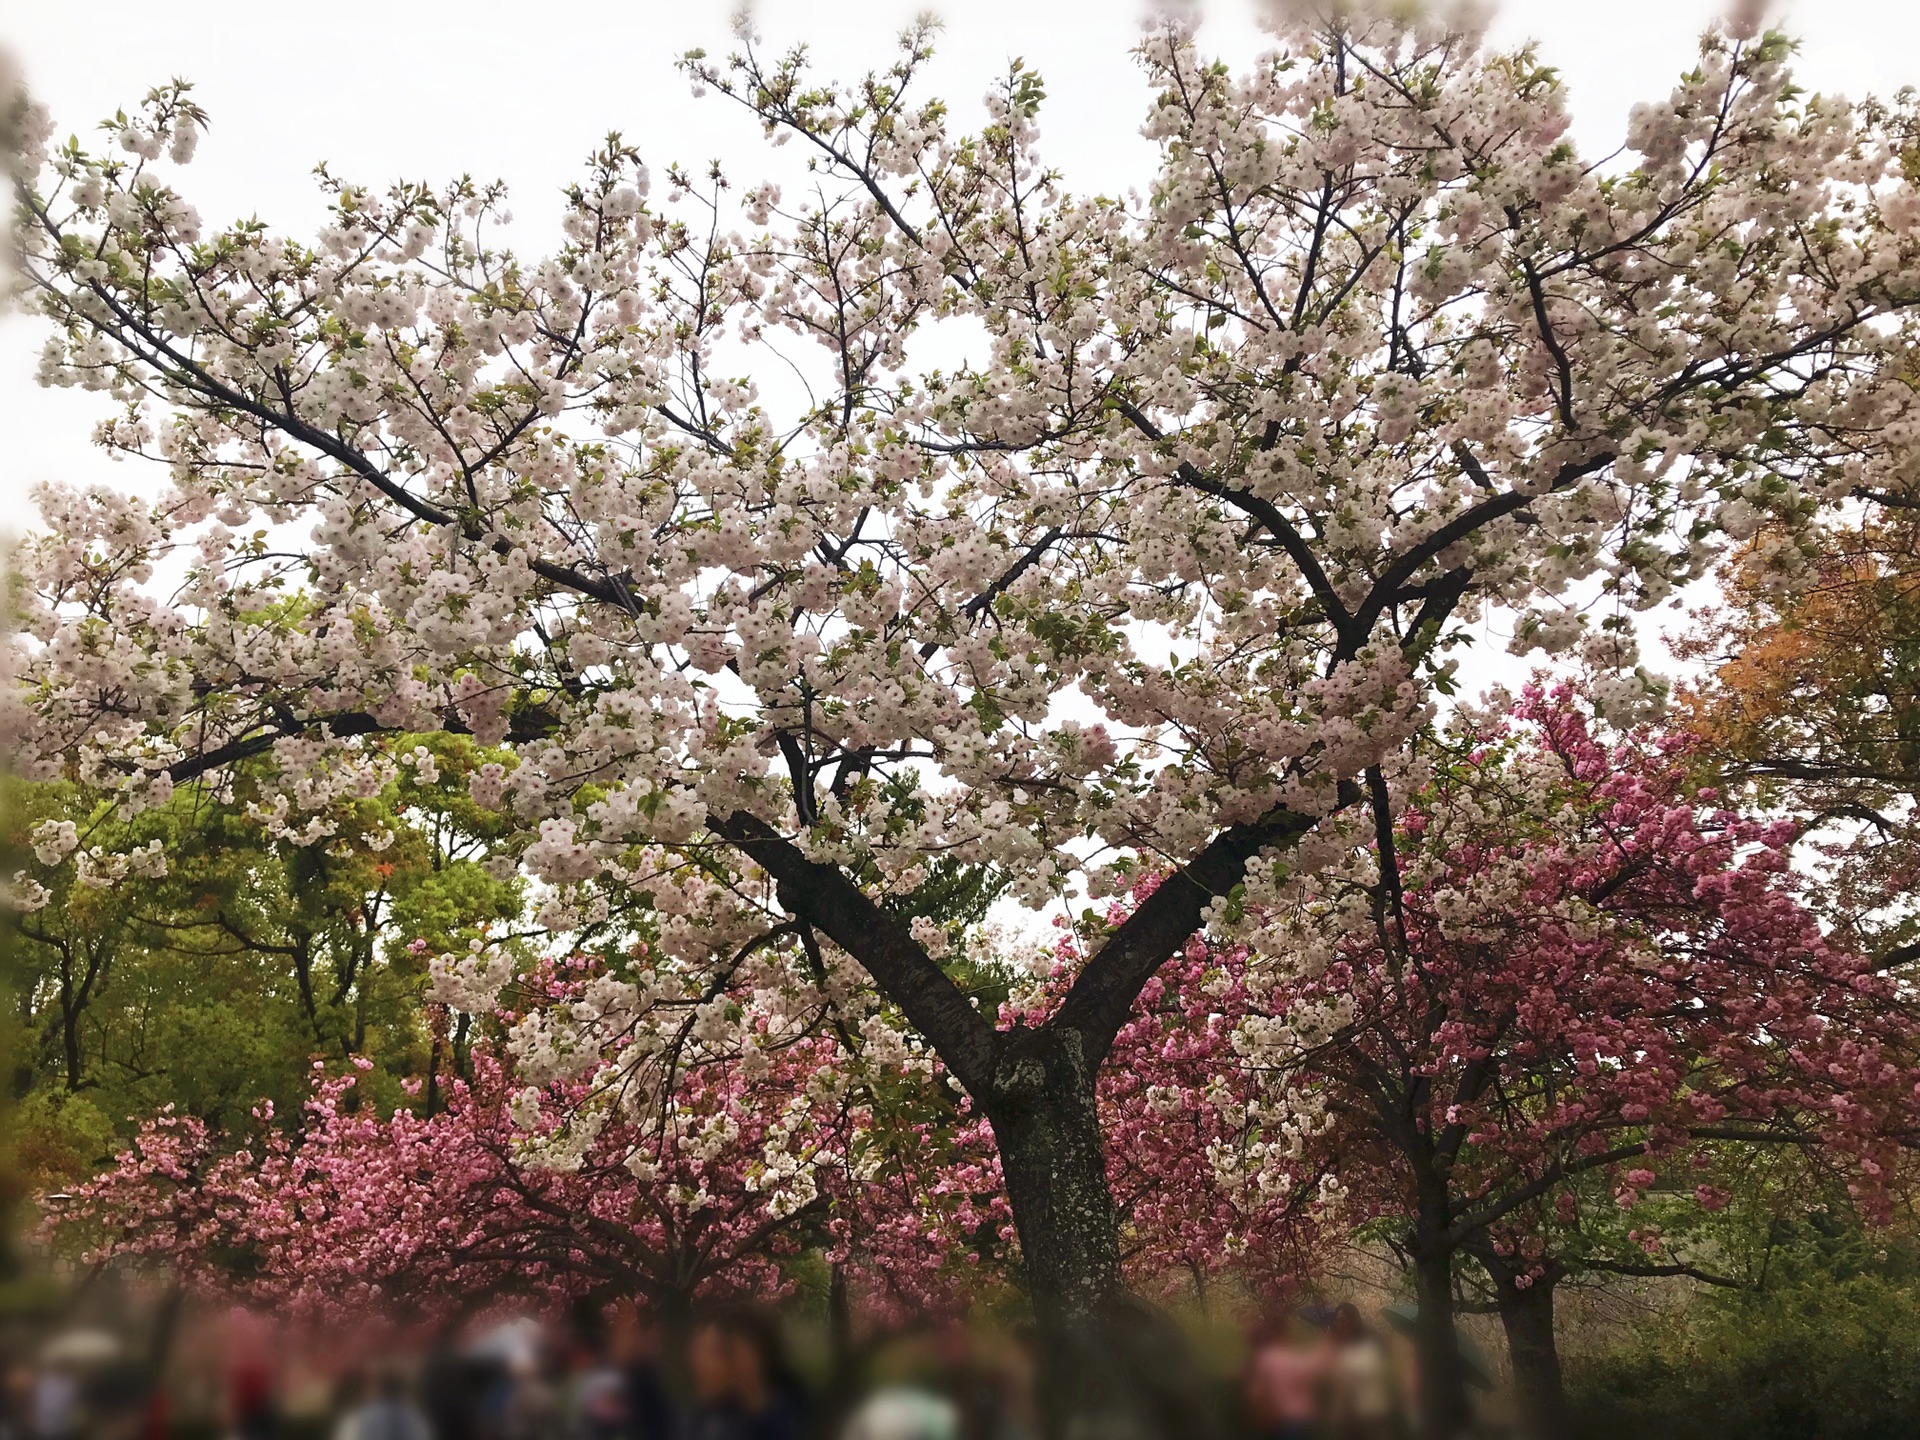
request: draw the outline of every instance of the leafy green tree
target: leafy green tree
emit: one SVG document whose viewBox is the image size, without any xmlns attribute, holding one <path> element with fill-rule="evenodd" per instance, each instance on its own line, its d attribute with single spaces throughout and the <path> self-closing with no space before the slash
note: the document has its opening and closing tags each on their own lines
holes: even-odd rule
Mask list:
<svg viewBox="0 0 1920 1440">
<path fill-rule="evenodd" d="M 1629 1435 L 1668 1440 L 1893 1440 L 1920 1432 L 1920 1246 L 1911 1235 L 1894 1240 L 1829 1213 L 1815 1213 L 1800 1221 L 1781 1220 L 1766 1231 L 1763 1272 L 1752 1289 L 1702 1291 L 1692 1303 L 1645 1326 L 1625 1347 L 1577 1366 L 1572 1378 L 1580 1433 L 1594 1437 Z"/>
<path fill-rule="evenodd" d="M 313 1063 L 373 1059 L 368 1092 L 392 1101 L 398 1081 L 439 1063 L 433 1028 L 423 1009 L 423 949 L 447 950 L 510 926 L 523 908 L 520 880 L 487 857 L 498 820 L 472 804 L 465 779 L 487 757 L 465 736 L 395 740 L 401 757 L 378 792 L 337 805 L 325 836 L 274 835 L 270 816 L 211 809 L 184 791 L 143 809 L 71 779 L 13 787 L 11 810 L 25 858 L 19 887 L 27 906 L 11 914 L 12 1021 L 17 1033 L 11 1080 L 26 1173 L 49 1177 L 85 1173 L 142 1119 L 166 1105 L 226 1127 L 242 1126 L 261 1099 L 297 1108 Z M 98 884 L 85 856 L 97 847 L 101 857 L 165 853 L 165 865 L 116 884 Z M 61 850 L 82 855 L 79 865 L 48 864 L 45 857 Z"/>
</svg>

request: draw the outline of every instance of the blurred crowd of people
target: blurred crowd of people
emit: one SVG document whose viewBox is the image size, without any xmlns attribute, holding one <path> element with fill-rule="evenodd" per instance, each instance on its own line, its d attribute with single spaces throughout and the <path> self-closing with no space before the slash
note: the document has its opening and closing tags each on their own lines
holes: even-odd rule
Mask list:
<svg viewBox="0 0 1920 1440">
<path fill-rule="evenodd" d="M 1262 1325 L 1254 1333 L 1245 1381 L 1245 1407 L 1251 1430 L 1262 1440 L 1394 1440 L 1404 1430 L 1412 1396 L 1386 1344 L 1364 1322 L 1356 1306 L 1344 1303 L 1330 1313 L 1323 1328 L 1312 1323 L 1317 1317 L 1289 1317 Z"/>
<path fill-rule="evenodd" d="M 491 1324 L 419 1355 L 393 1353 L 330 1369 L 273 1340 L 271 1327 L 229 1328 L 202 1348 L 202 1358 L 217 1357 L 218 1397 L 203 1393 L 184 1419 L 173 1388 L 158 1385 L 103 1332 L 72 1333 L 7 1369 L 0 1404 L 0 1440 L 167 1440 L 202 1434 L 213 1440 L 822 1440 L 1040 1440 L 1034 1338 L 1022 1332 L 937 1327 L 894 1338 L 862 1359 L 863 1382 L 809 1386 L 789 1359 L 780 1320 L 768 1311 L 742 1307 L 709 1313 L 681 1334 L 669 1367 L 659 1329 L 638 1314 L 558 1328 L 523 1319 Z M 1208 1430 L 1247 1440 L 1399 1440 L 1410 1433 L 1412 1375 L 1387 1335 L 1369 1326 L 1355 1306 L 1344 1305 L 1267 1320 L 1252 1331 L 1240 1383 Z"/>
<path fill-rule="evenodd" d="M 181 1375 L 206 1376 L 188 1359 L 161 1385 L 106 1331 L 74 1331 L 5 1366 L 0 1396 L 0 1440 L 168 1440 L 202 1433 L 221 1440 L 804 1440 L 827 1433 L 863 1440 L 1036 1440 L 1039 1431 L 1025 1405 L 1031 1390 L 1030 1366 L 991 1376 L 978 1363 L 981 1348 L 944 1331 L 896 1348 L 888 1362 L 898 1375 L 851 1407 L 803 1382 L 790 1361 L 777 1315 L 741 1306 L 713 1312 L 692 1326 L 669 1384 L 658 1329 L 630 1312 L 610 1324 L 552 1328 L 526 1319 L 494 1324 L 419 1355 L 398 1353 L 333 1368 L 297 1348 L 277 1350 L 258 1333 L 228 1327 L 214 1343 L 217 1392 L 180 1405 Z"/>
</svg>

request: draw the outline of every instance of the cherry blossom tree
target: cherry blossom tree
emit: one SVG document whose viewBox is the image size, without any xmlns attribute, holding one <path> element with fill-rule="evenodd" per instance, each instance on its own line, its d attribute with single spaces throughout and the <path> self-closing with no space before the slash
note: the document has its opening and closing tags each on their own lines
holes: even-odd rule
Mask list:
<svg viewBox="0 0 1920 1440">
<path fill-rule="evenodd" d="M 1309 1097 L 1324 1122 L 1298 1131 L 1337 1160 L 1352 1222 L 1385 1216 L 1415 1270 L 1420 1306 L 1423 1401 L 1459 1382 L 1451 1320 L 1457 1258 L 1470 1254 L 1491 1276 L 1532 1424 L 1541 1435 L 1566 1431 L 1552 1323 L 1554 1285 L 1579 1270 L 1640 1274 L 1700 1273 L 1683 1252 L 1675 1209 L 1723 1206 L 1721 1152 L 1750 1146 L 1809 1146 L 1871 1212 L 1920 1120 L 1920 1021 L 1897 986 L 1866 959 L 1833 948 L 1798 897 L 1789 862 L 1795 827 L 1740 818 L 1688 783 L 1686 737 L 1638 733 L 1608 744 L 1563 689 L 1529 693 L 1512 714 L 1463 726 L 1432 752 L 1433 778 L 1398 815 L 1379 813 L 1377 830 L 1354 824 L 1352 851 L 1292 883 L 1282 905 L 1244 919 L 1256 954 L 1293 960 L 1262 964 L 1247 981 L 1259 999 L 1237 1035 L 1242 1053 Z M 1591 1213 L 1596 1203 L 1629 1219 L 1618 1226 Z"/>
<path fill-rule="evenodd" d="M 780 1288 L 774 1261 L 793 1229 L 715 1164 L 699 1168 L 706 1192 L 669 1183 L 645 1189 L 598 1158 L 567 1172 L 517 1161 L 518 1135 L 499 1069 L 482 1060 L 478 1093 L 458 1082 L 447 1106 L 429 1119 L 403 1108 L 382 1119 L 371 1105 L 355 1105 L 357 1075 L 336 1076 L 317 1087 L 299 1134 L 274 1133 L 258 1150 L 224 1151 L 199 1122 L 165 1115 L 148 1124 L 113 1169 L 81 1189 L 59 1221 L 70 1236 L 97 1238 L 86 1256 L 93 1263 L 134 1257 L 163 1262 L 190 1285 L 323 1323 L 351 1314 L 372 1326 L 440 1321 L 504 1300 L 550 1306 L 576 1296 L 638 1295 L 673 1328 L 699 1296 L 772 1294 Z"/>
<path fill-rule="evenodd" d="M 1302 1097 L 1271 1086 L 1262 1066 L 1237 1053 L 1237 1033 L 1260 1008 L 1248 987 L 1250 955 L 1244 946 L 1215 945 L 1196 935 L 1143 988 L 1099 1078 L 1097 1094 L 1108 1181 L 1121 1221 L 1122 1254 L 1130 1284 L 1149 1292 L 1188 1292 L 1204 1304 L 1212 1283 L 1225 1275 L 1242 1289 L 1274 1300 L 1289 1295 L 1318 1269 L 1321 1207 L 1336 1188 L 1326 1147 L 1315 1143 L 1316 1118 Z M 1164 876 L 1150 872 L 1135 877 L 1126 895 L 1069 928 L 1002 1007 L 1002 1026 L 1041 1027 L 1069 993 L 1091 954 L 1157 889 Z"/>
<path fill-rule="evenodd" d="M 68 1197 L 42 1199 L 48 1233 L 57 1239 L 80 1233 L 99 1240 L 83 1258 L 96 1265 L 121 1256 L 164 1262 L 183 1288 L 207 1286 L 220 1271 L 219 1256 L 232 1219 L 230 1171 L 204 1120 L 166 1108 L 143 1124 L 131 1143 L 116 1159 L 114 1168 Z"/>
<path fill-rule="evenodd" d="M 1912 306 L 1920 296 L 1920 201 L 1904 170 L 1908 111 L 1805 95 L 1789 82 L 1787 41 L 1742 22 L 1712 33 L 1672 93 L 1633 110 L 1624 153 L 1603 164 L 1577 153 L 1553 71 L 1433 15 L 1303 3 L 1273 10 L 1274 48 L 1239 74 L 1205 59 L 1178 21 L 1142 43 L 1158 168 L 1137 197 L 1083 198 L 1038 153 L 1039 78 L 1013 65 L 974 134 L 916 89 L 929 38 L 913 31 L 892 69 L 844 88 L 746 38 L 728 62 L 690 55 L 687 70 L 806 157 L 806 173 L 745 188 L 669 165 L 657 193 L 635 147 L 610 137 L 566 196 L 557 249 L 522 259 L 495 240 L 502 194 L 477 182 L 376 190 L 323 173 L 333 215 L 314 240 L 202 220 L 180 187 L 205 118 L 178 84 L 108 125 L 104 146 L 46 153 L 22 185 L 23 275 L 53 332 L 43 377 L 103 392 L 102 444 L 167 467 L 159 499 L 54 486 L 41 494 L 45 526 L 15 551 L 19 615 L 6 717 L 25 773 L 93 775 L 139 800 L 187 784 L 298 841 L 324 839 L 326 806 L 376 784 L 384 735 L 454 728 L 514 752 L 472 790 L 517 823 L 501 853 L 549 887 L 544 920 L 564 932 L 639 894 L 686 963 L 716 965 L 769 927 L 795 925 L 858 964 L 992 1124 L 1035 1301 L 1052 1334 L 1070 1333 L 1124 1285 L 1095 1081 L 1145 985 L 1240 888 L 1267 893 L 1324 816 L 1401 784 L 1399 754 L 1447 683 L 1452 625 L 1506 609 L 1526 643 L 1609 653 L 1608 706 L 1625 713 L 1641 693 L 1621 630 L 1582 637 L 1584 599 L 1651 607 L 1773 518 L 1750 563 L 1787 585 L 1805 566 L 1794 532 L 1849 495 L 1910 496 Z M 1120 861 L 1167 869 L 1167 879 L 1108 935 L 1044 1025 L 998 1028 L 955 981 L 927 895 L 945 866 L 996 870 L 1025 907 L 1108 886 Z"/>
<path fill-rule="evenodd" d="M 147 1123 L 113 1169 L 84 1187 L 54 1215 L 56 1231 L 87 1244 L 92 1262 L 128 1257 L 166 1263 L 180 1282 L 319 1321 L 437 1323 L 510 1298 L 552 1308 L 574 1300 L 640 1300 L 673 1335 L 683 1337 L 696 1304 L 724 1298 L 773 1298 L 788 1287 L 779 1262 L 824 1237 L 832 1259 L 849 1263 L 863 1292 L 902 1309 L 936 1307 L 960 1263 L 948 1239 L 974 1221 L 968 1169 L 937 1175 L 940 1139 L 910 1117 L 878 1114 L 857 1072 L 888 1067 L 844 1053 L 832 1033 L 774 1035 L 755 1026 L 765 1046 L 721 1059 L 692 1038 L 672 1063 L 671 1096 L 652 1101 L 653 1123 L 635 1123 L 633 1105 L 612 1112 L 591 1081 L 560 1078 L 529 1088 L 486 1047 L 473 1056 L 469 1079 L 449 1081 L 439 1105 L 415 1103 L 382 1115 L 360 1084 L 368 1062 L 331 1076 L 316 1064 L 315 1086 L 297 1128 L 264 1125 L 265 1139 L 229 1149 L 198 1120 L 164 1113 Z M 598 967 L 586 962 L 547 966 L 520 985 L 525 1020 L 544 1007 L 592 1004 Z"/>
</svg>

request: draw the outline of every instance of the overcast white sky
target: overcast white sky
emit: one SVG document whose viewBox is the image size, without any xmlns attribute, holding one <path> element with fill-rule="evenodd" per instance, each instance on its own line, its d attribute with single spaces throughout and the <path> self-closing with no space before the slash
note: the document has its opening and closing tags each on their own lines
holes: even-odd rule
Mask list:
<svg viewBox="0 0 1920 1440">
<path fill-rule="evenodd" d="M 548 247 L 556 193 L 596 139 L 617 128 L 638 144 L 656 172 L 668 161 L 720 158 L 737 181 L 762 174 L 763 140 L 739 110 L 714 97 L 695 101 L 672 62 L 690 46 L 725 51 L 733 0 L 665 0 L 506 6 L 495 0 L 336 0 L 299 6 L 200 0 L 190 6 L 126 0 L 0 6 L 0 45 L 12 50 L 65 133 L 81 132 L 169 76 L 191 78 L 214 123 L 183 186 L 209 223 L 248 213 L 305 232 L 321 213 L 310 169 L 324 158 L 338 174 L 374 184 L 398 178 L 438 180 L 465 172 L 508 180 L 514 196 L 516 246 L 528 253 Z M 1021 55 L 1047 79 L 1042 142 L 1076 189 L 1119 192 L 1148 178 L 1149 147 L 1137 134 L 1147 92 L 1129 56 L 1141 11 L 1131 0 L 957 0 L 934 8 L 947 22 L 933 83 L 965 116 L 1010 56 Z M 1614 148 L 1632 102 L 1664 93 L 1693 56 L 1693 39 L 1721 7 L 1715 0 L 1508 0 L 1494 24 L 1497 41 L 1536 38 L 1570 82 L 1578 139 L 1589 153 Z M 17 315 L 0 319 L 0 528 L 23 524 L 26 487 L 45 477 L 137 479 L 90 448 L 87 435 L 103 411 L 100 396 L 39 390 L 30 377 L 43 336 L 36 322 Z M 1803 0 L 1784 15 L 1804 43 L 1799 73 L 1812 89 L 1888 93 L 1920 79 L 1920 6 L 1909 0 Z M 806 40 L 823 72 L 847 76 L 889 62 L 894 35 L 924 5 L 905 0 L 767 0 L 756 13 L 770 47 Z M 1217 0 L 1206 10 L 1205 41 L 1231 62 L 1262 48 L 1248 0 Z"/>
</svg>

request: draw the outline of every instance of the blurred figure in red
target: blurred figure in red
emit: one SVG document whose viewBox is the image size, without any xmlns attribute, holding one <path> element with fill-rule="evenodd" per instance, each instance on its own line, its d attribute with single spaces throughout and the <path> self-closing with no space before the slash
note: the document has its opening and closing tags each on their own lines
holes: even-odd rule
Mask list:
<svg viewBox="0 0 1920 1440">
<path fill-rule="evenodd" d="M 36 1377 L 31 1366 L 0 1355 L 0 1440 L 26 1440 L 30 1433 Z"/>
<path fill-rule="evenodd" d="M 241 1352 L 229 1367 L 227 1390 L 231 1431 L 236 1440 L 272 1440 L 277 1433 L 279 1419 L 273 1372 L 265 1357 L 257 1353 Z"/>
<path fill-rule="evenodd" d="M 1246 1380 L 1246 1402 L 1254 1433 L 1262 1440 L 1317 1440 L 1332 1352 L 1330 1338 L 1310 1343 L 1291 1315 L 1282 1315 L 1255 1328 Z"/>
</svg>

